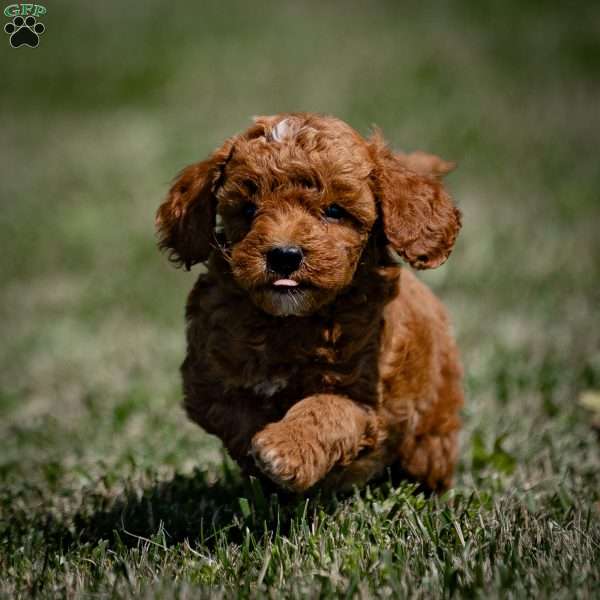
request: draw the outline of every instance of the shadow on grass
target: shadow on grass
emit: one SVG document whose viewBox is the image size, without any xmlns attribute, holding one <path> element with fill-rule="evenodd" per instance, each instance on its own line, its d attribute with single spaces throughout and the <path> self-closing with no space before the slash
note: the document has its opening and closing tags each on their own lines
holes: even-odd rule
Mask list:
<svg viewBox="0 0 600 600">
<path fill-rule="evenodd" d="M 128 546 L 135 546 L 141 541 L 161 536 L 164 543 L 171 545 L 186 540 L 199 539 L 201 543 L 215 536 L 215 532 L 235 529 L 242 517 L 239 498 L 245 498 L 245 483 L 239 478 L 227 478 L 214 482 L 209 481 L 205 473 L 197 471 L 191 476 L 177 475 L 169 481 L 158 482 L 142 490 L 138 489 L 126 492 L 107 510 L 77 513 L 73 521 L 73 534 L 75 543 L 90 543 L 94 545 L 103 539 L 112 543 L 118 540 Z"/>
<path fill-rule="evenodd" d="M 47 551 L 65 552 L 74 547 L 85 545 L 94 547 L 105 540 L 109 547 L 134 547 L 148 543 L 157 543 L 162 546 L 172 546 L 186 541 L 211 548 L 224 539 L 226 543 L 241 543 L 249 530 L 257 539 L 267 531 L 287 536 L 293 521 L 310 521 L 316 513 L 332 514 L 342 500 L 353 494 L 334 494 L 317 491 L 306 496 L 297 496 L 280 491 L 269 481 L 243 477 L 236 472 L 225 469 L 224 477 L 216 482 L 211 480 L 205 472 L 198 470 L 191 475 L 176 474 L 170 481 L 157 482 L 145 488 L 133 488 L 126 490 L 116 499 L 107 499 L 105 495 L 88 494 L 83 496 L 82 509 L 66 520 L 51 513 L 43 517 L 31 515 L 12 524 L 14 540 L 23 539 L 27 530 L 36 529 Z M 371 488 L 390 488 L 407 481 L 402 474 L 388 472 L 388 477 L 371 484 Z"/>
<path fill-rule="evenodd" d="M 66 522 L 49 514 L 36 521 L 47 546 L 64 552 L 75 546 L 86 544 L 95 546 L 105 539 L 110 547 L 121 546 L 134 547 L 147 542 L 170 546 L 189 540 L 191 543 L 211 547 L 224 537 L 228 543 L 241 543 L 248 530 L 259 537 L 267 530 L 286 535 L 293 519 L 310 517 L 316 507 L 321 511 L 330 512 L 338 505 L 338 499 L 332 496 L 324 497 L 319 493 L 306 497 L 295 496 L 279 491 L 268 481 L 242 477 L 236 472 L 226 472 L 222 480 L 213 481 L 203 472 L 198 470 L 191 475 L 176 474 L 172 480 L 156 483 L 144 489 L 139 488 L 126 490 L 106 508 L 106 497 L 83 496 L 82 509 Z"/>
<path fill-rule="evenodd" d="M 226 475 L 222 480 L 210 481 L 204 472 L 198 471 L 191 475 L 177 475 L 171 480 L 157 483 L 145 489 L 126 492 L 107 510 L 81 512 L 75 515 L 69 538 L 70 543 L 95 545 L 101 540 L 106 540 L 111 544 L 123 544 L 131 547 L 148 540 L 160 540 L 160 544 L 171 545 L 180 543 L 185 540 L 211 546 L 219 536 L 225 535 L 230 542 L 240 541 L 246 528 L 264 531 L 264 522 L 269 527 L 274 526 L 281 515 L 280 507 L 290 500 L 274 493 L 266 500 L 266 490 L 257 480 L 249 481 L 236 474 Z"/>
</svg>

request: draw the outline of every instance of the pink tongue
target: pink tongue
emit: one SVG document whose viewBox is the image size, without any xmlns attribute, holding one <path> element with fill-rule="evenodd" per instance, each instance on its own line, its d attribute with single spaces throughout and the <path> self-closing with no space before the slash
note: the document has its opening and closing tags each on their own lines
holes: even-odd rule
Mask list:
<svg viewBox="0 0 600 600">
<path fill-rule="evenodd" d="M 273 284 L 275 286 L 283 286 L 294 287 L 298 286 L 298 282 L 294 280 L 288 279 L 278 279 L 280 280 L 276 280 Z"/>
</svg>

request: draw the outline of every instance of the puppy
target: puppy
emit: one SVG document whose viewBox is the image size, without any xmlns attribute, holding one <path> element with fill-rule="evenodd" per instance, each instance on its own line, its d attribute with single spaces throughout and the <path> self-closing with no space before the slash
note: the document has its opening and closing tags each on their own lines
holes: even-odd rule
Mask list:
<svg viewBox="0 0 600 600">
<path fill-rule="evenodd" d="M 200 275 L 187 301 L 187 355 L 181 368 L 185 409 L 192 420 L 221 439 L 231 455 L 247 473 L 260 473 L 282 487 L 300 494 L 316 484 L 340 490 L 363 484 L 390 466 L 431 490 L 445 490 L 451 483 L 456 457 L 462 400 L 461 367 L 444 308 L 424 284 L 395 260 L 398 255 L 417 270 L 438 267 L 448 258 L 461 225 L 460 214 L 438 179 L 454 166 L 428 154 L 397 155 L 387 148 L 378 132 L 367 140 L 339 119 L 314 114 L 296 113 L 257 118 L 247 131 L 229 139 L 207 159 L 183 169 L 156 215 L 161 248 L 168 250 L 171 261 L 187 267 L 207 260 L 207 270 Z"/>
</svg>

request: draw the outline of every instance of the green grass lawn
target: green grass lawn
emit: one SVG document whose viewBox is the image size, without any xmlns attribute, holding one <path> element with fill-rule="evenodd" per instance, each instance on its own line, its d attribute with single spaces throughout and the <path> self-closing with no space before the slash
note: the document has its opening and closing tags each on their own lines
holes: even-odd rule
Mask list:
<svg viewBox="0 0 600 600">
<path fill-rule="evenodd" d="M 9 48 L 7 35 L 1 42 L 0 146 L 0 597 L 359 597 L 600 597 L 600 440 L 592 425 L 595 413 L 578 402 L 584 390 L 600 390 L 600 10 L 590 2 L 577 7 L 523 2 L 278 2 L 150 2 L 47 3 L 46 30 L 37 49 Z M 422 276 L 450 308 L 464 360 L 467 396 L 461 457 L 454 490 L 442 497 L 425 498 L 406 484 L 383 483 L 346 497 L 316 497 L 292 500 L 265 495 L 256 484 L 244 482 L 216 440 L 187 422 L 180 405 L 178 366 L 184 354 L 183 306 L 197 273 L 176 272 L 155 249 L 153 214 L 175 173 L 248 124 L 250 115 L 305 109 L 335 114 L 365 133 L 376 123 L 396 148 L 430 150 L 460 164 L 447 183 L 464 213 L 464 228 L 449 263 Z"/>
</svg>

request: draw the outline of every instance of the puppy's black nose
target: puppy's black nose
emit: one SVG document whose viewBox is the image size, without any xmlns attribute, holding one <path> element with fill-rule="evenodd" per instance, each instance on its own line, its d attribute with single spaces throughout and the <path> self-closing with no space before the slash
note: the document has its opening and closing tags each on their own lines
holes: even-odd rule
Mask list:
<svg viewBox="0 0 600 600">
<path fill-rule="evenodd" d="M 268 269 L 284 277 L 289 275 L 293 272 L 298 269 L 303 259 L 303 254 L 301 249 L 296 246 L 279 246 L 281 247 L 276 247 L 267 252 L 267 265 Z"/>
</svg>

